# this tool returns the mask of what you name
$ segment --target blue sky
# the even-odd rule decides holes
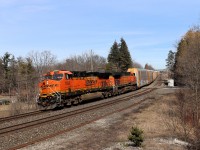
[[[19,56],[26,57],[30,51],[42,51],[46,50],[50,51],[57,56],[58,61],[61,61],[68,57],[75,55],[79,55],[92,49],[94,53],[107,58],[110,48],[115,40],[120,43],[120,38],[123,37],[127,44],[133,60],[137,61],[144,66],[146,63],[151,64],[154,68],[159,69],[165,68],[165,60],[170,49],[171,50],[175,51],[175,43],[194,25],[199,24],[200,18],[200,0],[122,0],[57,0],[0,0],[0,57],[6,52],[9,52],[17,57]]]

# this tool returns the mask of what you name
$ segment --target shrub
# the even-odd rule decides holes
[[[136,126],[135,126],[133,127],[132,127],[130,135],[128,136],[128,140],[132,141],[133,142],[133,146],[137,147],[141,146],[141,145],[144,140],[143,135],[143,131]]]
[[[10,103],[10,101],[8,100],[3,100],[5,99],[1,100],[0,101],[0,105],[9,105]]]

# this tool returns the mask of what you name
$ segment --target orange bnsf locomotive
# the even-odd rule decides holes
[[[137,83],[136,79],[135,74],[130,72],[114,73],[89,72],[69,71],[61,70],[57,70],[55,71],[51,71],[44,75],[42,80],[39,84],[40,94],[39,93],[39,98],[37,99],[37,103],[41,110],[42,109],[53,109],[58,107],[62,107],[66,105],[78,104],[82,102],[82,95],[89,93],[101,92],[103,98],[107,98],[108,97],[113,96],[133,90],[137,88]]]

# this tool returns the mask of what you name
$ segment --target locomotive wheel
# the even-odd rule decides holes
[[[67,106],[71,106],[72,104],[72,99],[68,99],[66,105]]]
[[[103,96],[105,100],[107,97],[106,91],[104,94],[103,92]]]
[[[105,99],[109,97],[109,93],[107,92],[105,92],[104,97]]]
[[[82,103],[82,100],[80,96],[79,99],[79,103]]]
[[[73,105],[77,105],[81,103],[81,99],[78,95],[78,97],[75,97],[73,100]]]

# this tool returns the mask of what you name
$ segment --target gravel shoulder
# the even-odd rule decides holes
[[[144,103],[136,108],[131,108],[121,112],[117,113],[96,121],[83,127],[74,130],[60,135],[56,137],[47,140],[40,143],[36,143],[23,149],[24,150],[66,150],[64,149],[71,150],[133,150],[137,149],[152,150],[169,150],[167,149],[176,150],[181,150],[186,148],[183,145],[177,144],[174,139],[173,133],[170,132],[165,124],[167,119],[166,115],[165,110],[169,107],[167,101],[174,98],[174,93],[175,89],[162,88],[155,91],[149,96],[149,100]],[[141,148],[134,148],[128,143],[127,137],[130,132],[130,130],[133,125],[136,125],[144,131],[144,140],[143,144]]]

